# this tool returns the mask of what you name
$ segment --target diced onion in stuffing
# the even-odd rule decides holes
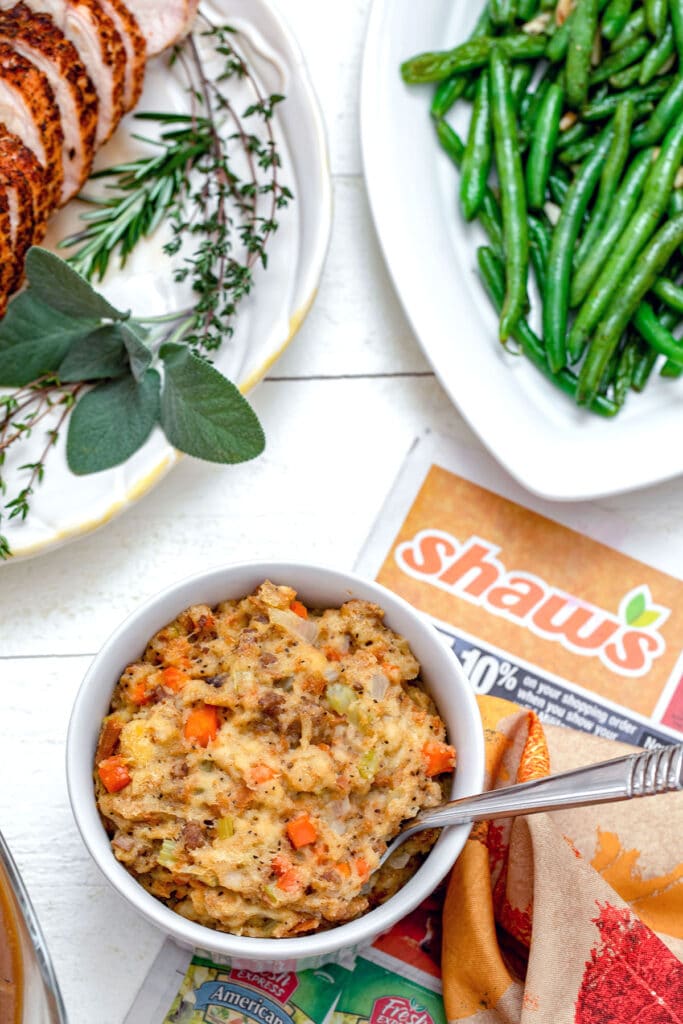
[[[291,611],[274,608],[269,608],[269,617],[271,622],[279,626],[308,643],[313,643],[317,637],[318,629],[317,623],[313,620],[302,618]]]
[[[381,672],[375,672],[371,679],[371,694],[374,700],[381,701],[384,697],[389,684],[388,678]]]

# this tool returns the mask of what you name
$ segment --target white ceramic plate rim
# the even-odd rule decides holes
[[[683,473],[683,449],[669,440],[680,434],[683,418],[683,396],[678,383],[652,380],[643,395],[634,395],[613,421],[577,409],[523,358],[506,357],[491,340],[495,338],[496,320],[476,273],[475,247],[486,239],[465,225],[456,209],[457,174],[439,148],[429,120],[429,96],[421,89],[402,84],[398,62],[421,50],[445,48],[444,32],[434,30],[456,10],[450,0],[427,0],[416,6],[409,0],[374,0],[368,23],[362,69],[360,120],[362,157],[371,210],[384,256],[399,299],[424,352],[448,395],[494,457],[527,489],[549,500],[582,500],[643,487]],[[462,30],[448,35],[454,46],[478,16],[479,2],[457,13]],[[449,268],[450,279],[431,256],[436,251]]]
[[[419,660],[425,649],[431,650],[445,679],[450,672],[457,681],[459,714],[466,720],[468,755],[461,759],[454,779],[453,796],[462,796],[481,791],[484,783],[485,758],[483,732],[476,699],[457,659],[427,619],[402,598],[378,584],[354,574],[290,561],[227,565],[188,578],[169,587],[134,611],[107,640],[87,671],[73,706],[66,743],[67,788],[75,821],[88,850],[104,876],[144,917],[181,943],[231,958],[271,963],[332,957],[354,947],[366,945],[416,907],[441,881],[464,846],[472,826],[463,825],[444,831],[429,857],[396,897],[357,920],[309,937],[278,939],[240,937],[213,931],[179,916],[145,891],[113,856],[94,802],[91,766],[100,722],[109,705],[113,685],[105,687],[97,677],[118,647],[142,649],[147,638],[190,604],[205,601],[212,604],[224,597],[248,592],[265,577],[290,584],[306,599],[306,591],[330,591],[345,601],[347,595],[375,602],[387,611],[387,622],[407,634]],[[118,657],[117,669],[120,673],[128,659]],[[400,624],[409,622],[408,631]],[[459,717],[453,712],[452,723]]]
[[[293,291],[286,335],[278,335],[273,331],[270,348],[260,364],[237,381],[241,391],[246,394],[262,379],[276,360],[283,354],[303,323],[315,299],[330,242],[333,209],[331,176],[326,128],[321,108],[301,49],[295,37],[271,0],[251,0],[254,18],[267,18],[277,34],[279,51],[286,56],[289,70],[296,77],[300,98],[314,141],[306,157],[310,162],[309,174],[317,179],[316,189],[319,198],[314,219],[315,232],[311,241],[302,252],[302,261]],[[155,463],[133,481],[124,494],[113,495],[111,504],[102,513],[56,528],[52,534],[22,545],[20,536],[12,539],[13,561],[32,557],[65,544],[102,526],[147,494],[171,469],[182,458],[182,454],[169,445],[162,447]],[[306,196],[297,196],[295,204],[306,204]]]

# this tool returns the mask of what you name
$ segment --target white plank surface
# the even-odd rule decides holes
[[[430,428],[479,446],[431,374],[403,316],[386,273],[371,224],[360,168],[357,122],[358,72],[368,0],[355,0],[331,6],[312,0],[279,0],[299,39],[326,113],[335,183],[335,228],[319,299],[295,342],[252,397],[269,439],[266,454],[257,463],[224,470],[187,459],[141,502],[95,534],[32,561],[0,568],[0,826],[10,843],[34,901],[56,965],[72,1024],[120,1024],[161,942],[161,935],[134,915],[100,878],[75,831],[68,805],[63,768],[65,732],[71,703],[90,657],[113,628],[138,603],[173,580],[216,564],[245,559],[295,557],[350,568],[414,437]],[[614,517],[683,547],[683,481],[678,480],[644,491],[600,502]]]

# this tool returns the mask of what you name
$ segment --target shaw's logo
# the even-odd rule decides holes
[[[474,535],[462,543],[444,531],[428,529],[417,533],[413,539],[398,545],[395,554],[396,562],[403,571],[414,578],[426,581],[512,622],[522,625],[538,636],[560,644],[574,654],[598,658],[607,668],[624,676],[635,677],[645,675],[665,649],[665,642],[655,626],[660,627],[669,616],[670,610],[654,603],[647,585],[632,589],[621,599],[617,616],[552,586],[536,575],[520,571],[508,571],[496,556],[501,549]]]
[[[434,1024],[433,1019],[427,1010],[419,1005],[413,1000],[403,997],[389,997],[378,998],[374,1003],[370,1020],[370,1024]]]

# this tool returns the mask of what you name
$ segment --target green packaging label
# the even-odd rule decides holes
[[[332,1020],[332,1024],[447,1024],[442,999],[439,993],[413,980],[362,957],[358,957],[353,974],[348,979],[339,998]],[[401,967],[397,961],[397,971]]]
[[[219,966],[196,956],[191,961],[177,995],[162,1024],[278,1024],[323,1024],[336,1001],[348,972],[334,964],[315,970],[270,974]]]

